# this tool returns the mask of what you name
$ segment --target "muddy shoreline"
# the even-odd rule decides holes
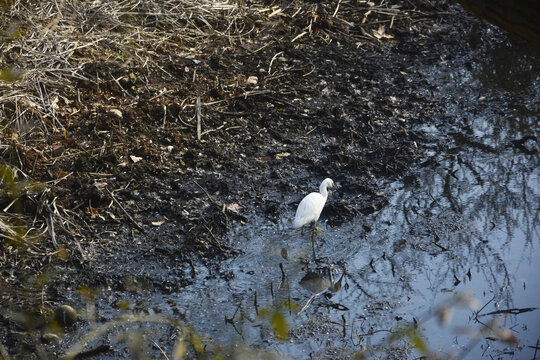
[[[434,146],[430,136],[415,129],[439,118],[450,99],[438,95],[438,84],[429,81],[415,69],[467,58],[474,47],[507,40],[495,27],[481,25],[458,6],[442,1],[403,1],[391,28],[348,26],[347,22],[359,24],[368,9],[364,3],[349,2],[339,10],[345,22],[332,22],[331,15],[337,4],[300,3],[301,15],[313,13],[317,22],[312,33],[294,40],[308,20],[291,16],[296,9],[284,6],[287,16],[252,22],[256,32],[245,43],[229,45],[227,37],[215,36],[197,56],[183,57],[166,48],[159,48],[158,66],[149,72],[126,60],[123,64],[98,60],[83,67],[89,80],[79,79],[71,85],[80,92],[58,90],[66,133],[48,135],[41,152],[31,145],[4,151],[4,162],[22,167],[34,180],[46,184],[46,209],[40,208],[30,192],[22,203],[23,214],[52,214],[50,222],[56,225],[36,245],[31,254],[2,245],[1,252],[13,261],[2,262],[2,304],[0,341],[12,355],[23,353],[36,357],[41,347],[34,340],[57,305],[66,304],[82,309],[81,288],[97,293],[120,291],[173,293],[191,284],[200,268],[207,268],[210,276],[230,276],[220,272],[220,262],[243,252],[223,240],[231,227],[255,215],[275,224],[291,214],[304,193],[316,188],[322,179],[329,176],[340,186],[340,193],[332,195],[322,217],[328,226],[337,226],[359,215],[373,214],[387,203],[384,186],[421,166],[430,167],[423,155]],[[26,313],[37,326],[25,329],[11,311]],[[196,97],[201,97],[201,139],[197,140]],[[387,25],[390,17],[378,14],[377,19]],[[450,119],[459,128],[463,119]],[[437,146],[448,146],[443,138]],[[256,83],[246,81],[255,75]]]

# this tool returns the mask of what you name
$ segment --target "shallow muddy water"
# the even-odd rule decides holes
[[[318,262],[313,262],[309,236],[290,229],[292,206],[277,225],[253,213],[246,224],[235,224],[224,241],[243,252],[239,256],[222,262],[217,273],[195,263],[194,283],[177,293],[118,294],[99,300],[96,310],[102,320],[110,320],[122,313],[113,306],[120,299],[129,301],[131,309],[180,318],[215,343],[240,349],[246,344],[285,358],[342,358],[365,349],[368,356],[393,354],[398,358],[413,358],[420,355],[402,340],[389,345],[390,332],[415,322],[429,350],[440,357],[491,358],[533,358],[540,339],[540,282],[540,239],[539,228],[540,180],[538,151],[540,88],[538,59],[507,44],[497,44],[489,51],[477,54],[477,59],[414,70],[433,83],[433,99],[452,98],[454,105],[442,109],[440,118],[417,129],[418,133],[428,138],[429,150],[423,163],[400,181],[380,186],[390,202],[382,210],[338,227],[324,226],[324,212],[319,225],[326,230],[316,234]],[[278,341],[264,314],[269,310],[281,313],[290,327],[290,338]],[[518,346],[498,340],[485,326],[502,333],[513,335],[519,342]],[[156,332],[155,342],[169,344],[171,334],[163,330]],[[332,192],[329,203],[344,197],[355,198],[355,194]],[[449,304],[459,296],[471,307]],[[321,179],[314,179],[310,191],[316,189]],[[184,272],[189,274],[194,270],[187,264]],[[441,313],[448,324],[440,325]],[[287,302],[295,305],[289,312]]]

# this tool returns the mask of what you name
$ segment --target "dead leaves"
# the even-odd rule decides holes
[[[378,39],[393,39],[394,37],[392,34],[386,33],[386,30],[384,25],[380,25],[378,29],[372,31],[373,36]]]
[[[167,220],[160,220],[162,221],[157,221],[151,222],[152,225],[156,227],[162,226],[166,221]]]
[[[278,160],[282,160],[282,159],[290,156],[292,154],[288,152],[281,152],[283,153],[279,153],[275,155],[275,158]]]
[[[372,29],[371,33],[362,28],[361,29],[362,34],[366,37],[378,40],[379,42],[384,39],[391,40],[389,39],[394,39],[394,35],[391,35],[393,34],[387,32],[385,25],[378,25],[380,26],[376,29]]]
[[[393,26],[394,20],[397,16],[405,16],[407,13],[402,12],[399,5],[393,5],[387,8],[383,8],[376,6],[376,4],[372,2],[368,2],[368,4],[372,8],[365,13],[363,18],[361,24],[365,25],[369,25],[368,18],[371,15],[377,15],[389,18],[388,21],[390,30]],[[380,24],[377,29],[374,29],[370,32],[366,31],[362,26],[361,31],[364,36],[365,36],[379,40],[386,39],[392,39],[395,37],[390,33],[388,33],[385,24]],[[378,22],[382,22],[379,19]]]
[[[134,162],[132,163],[136,163],[142,160],[142,157],[139,157],[134,155],[130,155],[130,159]]]
[[[233,203],[228,205],[227,206],[227,210],[228,210],[238,215],[240,215],[242,212],[243,207],[237,203]]]

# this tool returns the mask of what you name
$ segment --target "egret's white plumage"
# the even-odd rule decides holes
[[[298,206],[293,224],[293,228],[298,228],[313,222],[315,223],[319,218],[328,196],[327,188],[333,188],[334,184],[333,180],[326,178],[321,184],[319,188],[320,192],[313,192],[304,197]]]

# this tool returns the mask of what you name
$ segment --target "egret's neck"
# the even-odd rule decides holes
[[[325,183],[321,184],[320,188],[320,192],[321,194],[324,198],[326,200],[328,196],[327,185],[328,184]]]

